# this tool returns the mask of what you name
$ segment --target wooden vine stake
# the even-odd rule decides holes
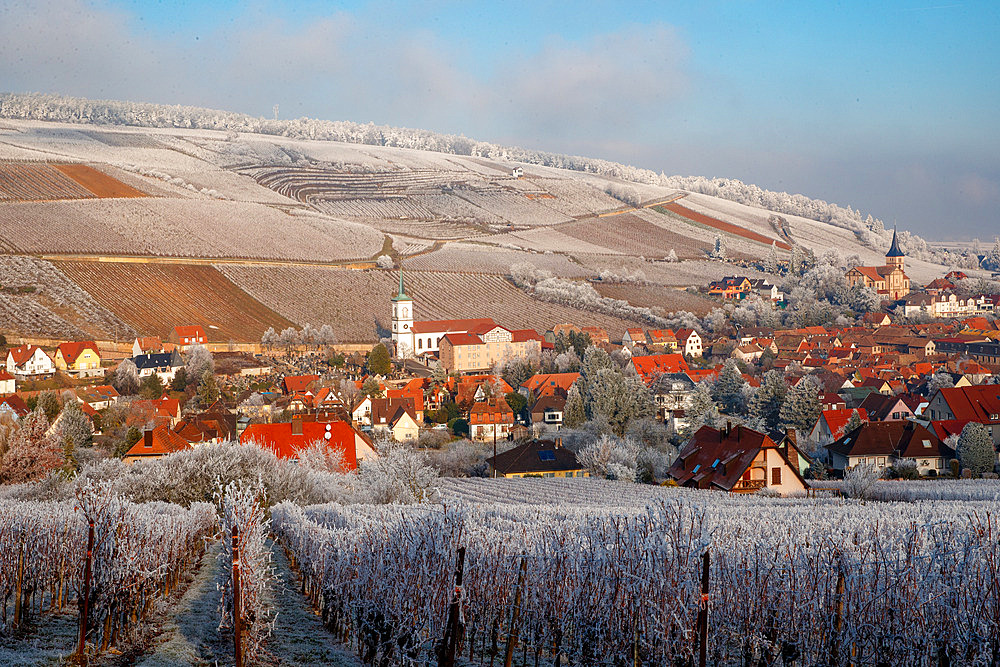
[[[92,574],[92,566],[95,535],[94,521],[90,519],[88,530],[88,539],[86,555],[84,579],[84,592],[81,609],[79,639],[78,650],[78,655],[85,660],[86,639],[87,633]]]
[[[697,632],[699,647],[699,667],[706,667],[707,663],[707,650],[709,607],[710,583],[710,553],[707,549],[702,556],[703,563],[702,566],[701,593],[697,623]]]
[[[519,611],[521,602],[522,590],[525,581],[526,573],[526,559],[522,558],[519,573],[512,610],[510,624],[508,630],[504,667],[511,667],[513,657],[514,645],[517,633],[517,626],[519,618]]]
[[[234,651],[235,667],[243,667],[242,644],[242,614],[240,580],[240,567],[239,534],[238,526],[234,524],[232,530],[232,583],[233,605]]]
[[[448,621],[445,630],[445,635],[439,659],[439,667],[454,667],[457,647],[461,631],[461,608],[463,593],[463,574],[465,554],[465,547],[459,547],[457,554],[457,565],[455,575],[455,589],[449,611]]]

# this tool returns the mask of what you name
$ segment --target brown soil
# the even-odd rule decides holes
[[[59,164],[54,167],[91,192],[99,198],[125,198],[146,197],[146,194],[117,180],[110,176],[90,166],[81,164]]]

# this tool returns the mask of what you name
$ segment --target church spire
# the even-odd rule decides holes
[[[896,228],[894,224],[894,228],[891,246],[885,257],[904,257],[904,253],[900,249],[898,245]]]
[[[395,301],[406,300],[411,300],[409,296],[405,292],[403,274],[402,262],[400,260],[399,277],[399,283],[398,294],[391,300]]]

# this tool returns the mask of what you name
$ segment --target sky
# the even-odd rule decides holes
[[[530,148],[603,158],[673,174],[729,178],[851,206],[932,240],[990,238],[1000,233],[1000,3],[933,0],[846,2],[687,1],[683,2],[487,2],[438,0],[418,3],[273,1],[0,0],[0,90],[201,106],[262,116],[309,117],[419,128]]]

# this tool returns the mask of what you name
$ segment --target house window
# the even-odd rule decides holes
[[[884,457],[879,457],[878,460],[878,465],[882,466],[886,465],[886,458]]]
[[[422,350],[423,348],[423,339],[418,339],[417,343],[418,347],[418,349]]]
[[[772,477],[771,481],[772,485],[781,485],[781,467],[772,467]]]

